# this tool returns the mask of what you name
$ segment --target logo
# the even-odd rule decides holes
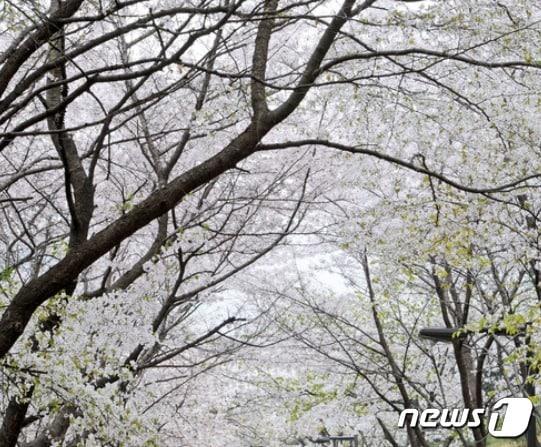
[[[528,398],[514,398],[510,397],[498,400],[493,406],[489,416],[488,427],[488,431],[493,437],[500,438],[512,438],[520,436],[526,432],[533,410],[533,404]],[[420,412],[416,409],[406,409],[401,412],[398,424],[402,429],[408,423],[410,427],[415,427],[418,425],[425,428],[435,428],[439,426],[445,428],[461,428],[466,426],[472,428],[478,427],[481,423],[481,419],[486,413],[486,409],[451,409],[453,410],[445,409],[441,410],[433,408],[429,408]],[[495,410],[499,410],[506,406],[505,414],[503,416]]]

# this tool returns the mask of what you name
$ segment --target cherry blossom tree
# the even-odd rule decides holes
[[[537,374],[535,342],[539,291],[538,240],[539,133],[538,60],[539,7],[527,1],[290,0],[104,1],[85,0],[7,1],[1,4],[0,66],[0,208],[2,213],[0,283],[0,371],[1,445],[229,445],[236,442],[287,442],[307,431],[339,429],[339,421],[317,425],[330,414],[343,415],[352,429],[370,409],[350,383],[346,370],[394,412],[422,397],[427,403],[439,376],[426,369],[426,388],[419,388],[408,371],[424,358],[437,365],[448,353],[432,354],[415,337],[418,290],[438,299],[428,307],[449,326],[464,326],[480,335],[503,323],[509,331],[530,331],[512,345],[489,338],[498,355],[511,360],[499,369],[508,386],[520,376],[522,385]],[[290,257],[312,257],[321,250],[368,254],[360,260],[366,288],[370,272],[386,281],[341,309],[313,304],[307,308],[313,333],[354,339],[365,323],[372,325],[364,348],[382,362],[376,384],[347,346],[334,345],[332,354],[276,311],[282,307],[258,302],[274,299]],[[470,363],[492,365],[485,352],[457,341],[452,345],[459,376],[449,396],[467,406],[488,401],[466,371]],[[428,445],[421,430],[397,434],[387,414],[366,425],[372,436],[396,444],[407,437],[412,445]],[[277,352],[290,363],[316,349],[322,363],[282,378]],[[261,433],[264,409],[278,408],[275,432]],[[387,292],[398,301],[379,314],[374,304]],[[259,411],[241,414],[239,405],[253,397]],[[261,405],[262,394],[274,380],[271,405]],[[211,389],[224,389],[224,403],[212,402]],[[479,446],[487,435],[482,427],[471,434]],[[252,358],[269,359],[265,368],[253,364]],[[283,351],[283,336],[296,342]],[[226,420],[236,429],[219,432]],[[506,384],[491,382],[496,394]],[[399,388],[385,391],[385,380]],[[389,334],[402,334],[390,345]],[[443,405],[447,393],[436,392]],[[243,379],[249,385],[236,392]]]

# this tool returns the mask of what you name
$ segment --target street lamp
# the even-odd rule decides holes
[[[451,342],[456,339],[464,338],[467,334],[458,328],[443,328],[439,327],[437,328],[422,328],[419,332],[419,336],[422,338],[429,339],[436,342]]]
[[[483,329],[479,331],[474,331],[459,327],[450,328],[444,327],[431,327],[427,328],[422,328],[419,332],[420,337],[432,340],[438,342],[451,342],[454,340],[462,339],[469,335],[480,333],[485,333],[498,336],[508,336],[525,335],[525,329],[521,328],[515,335],[509,334],[506,329],[499,329],[493,330]]]
[[[449,328],[445,327],[430,327],[428,328],[422,328],[419,332],[420,337],[436,342],[447,342],[447,343],[466,338],[470,334],[479,333],[460,327]],[[526,434],[527,443],[527,447],[538,447],[536,428],[536,423],[535,414],[532,414]],[[489,334],[497,336],[513,336],[504,329],[500,329],[496,330],[491,330]],[[533,385],[527,389],[527,394],[531,396],[535,395],[535,389]],[[524,328],[514,335],[525,335],[525,330]],[[480,332],[488,333],[488,330],[483,330]]]

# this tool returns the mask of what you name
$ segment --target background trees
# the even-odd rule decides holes
[[[527,377],[537,375],[538,207],[538,8],[530,2],[332,1],[111,1],[54,0],[49,3],[8,1],[2,5],[0,89],[1,212],[3,216],[0,321],[2,445],[246,445],[291,442],[323,429],[361,431],[367,443],[427,445],[435,435],[447,442],[484,443],[486,432],[397,433],[393,419],[403,406],[488,403],[503,391],[521,392]],[[415,337],[421,321],[486,331],[503,324],[512,332],[528,327],[529,337],[461,342],[433,351]],[[337,273],[316,282],[315,256]],[[323,296],[318,284],[327,281],[340,290]],[[272,431],[265,423],[273,413]]]

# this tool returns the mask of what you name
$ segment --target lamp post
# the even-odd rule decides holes
[[[469,334],[478,333],[459,327],[452,328],[440,327],[432,327],[430,328],[422,328],[419,332],[419,337],[431,340],[435,342],[445,342],[449,343],[461,339],[466,338]],[[527,447],[539,447],[537,439],[535,414],[532,414],[526,433]],[[527,396],[535,396],[535,385],[526,383],[525,385]],[[510,336],[506,330],[496,330],[490,332],[491,335],[502,336]],[[525,335],[525,331],[523,330],[518,333],[518,335]],[[484,332],[489,333],[486,330]]]

